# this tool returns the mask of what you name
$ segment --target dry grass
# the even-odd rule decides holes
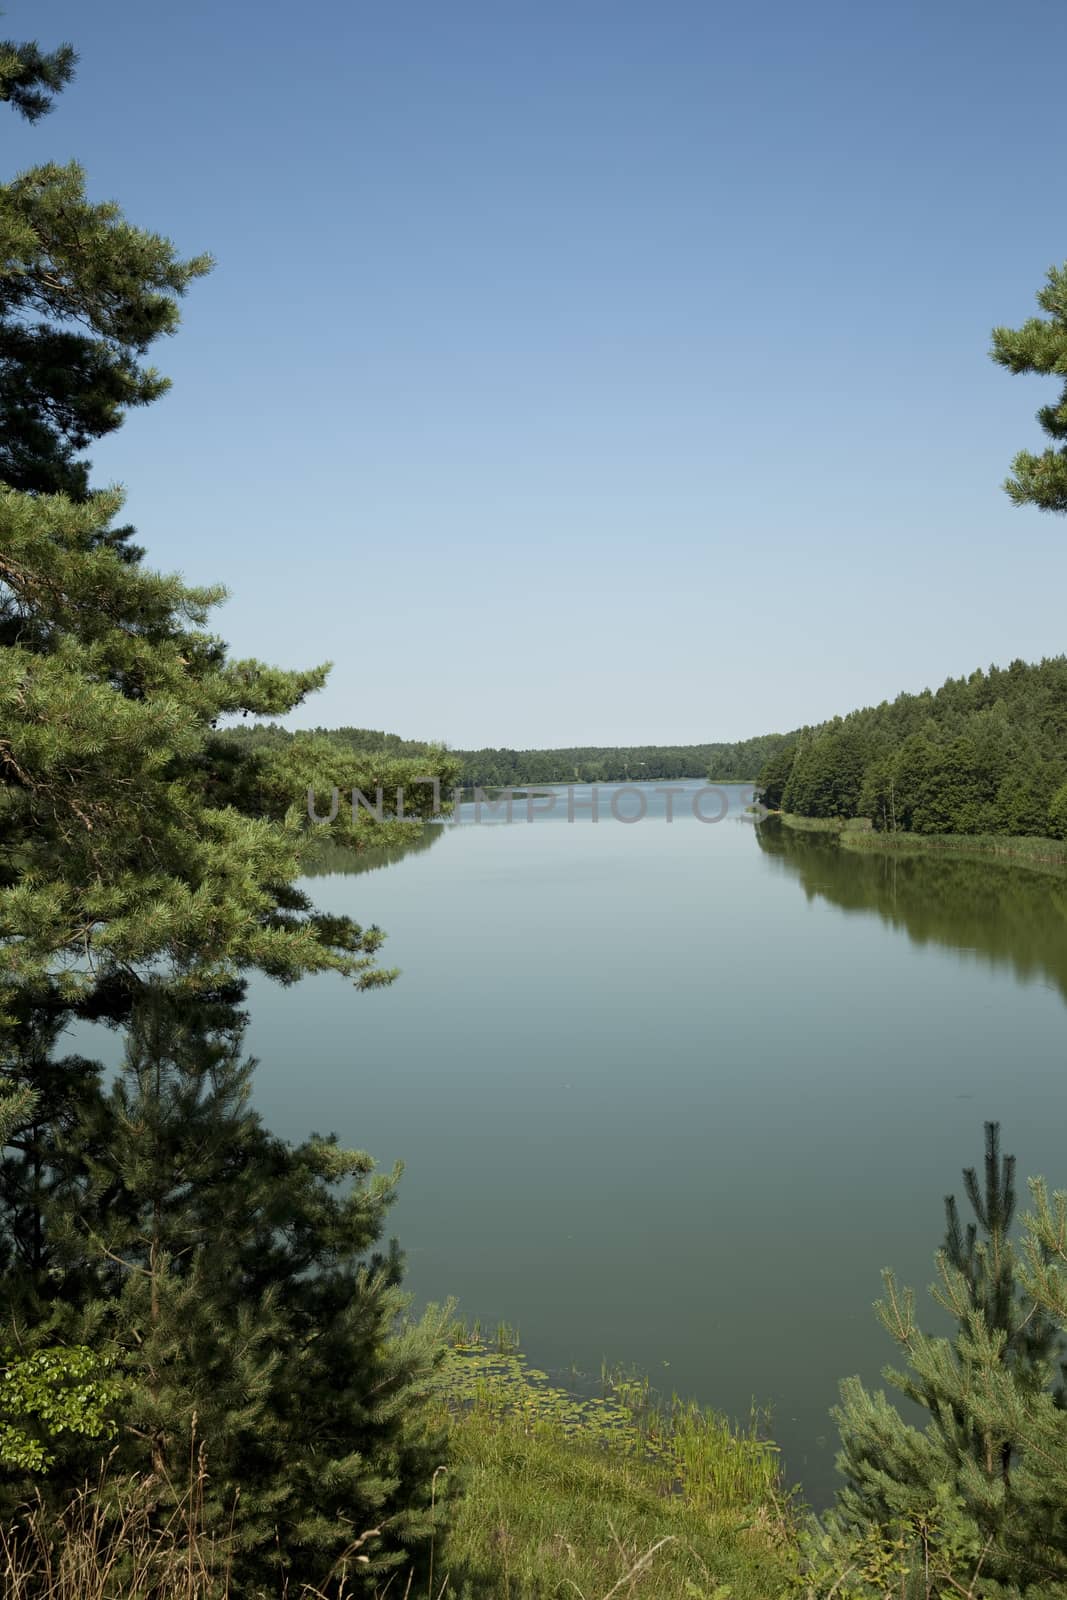
[[[27,1503],[7,1527],[0,1526],[0,1592],[5,1600],[260,1600],[260,1595],[235,1587],[231,1571],[235,1539],[233,1528],[222,1535],[206,1530],[203,1512],[206,1466],[202,1451],[192,1463],[187,1487],[179,1495],[168,1494],[169,1510],[159,1516],[159,1484],[150,1479],[110,1480],[106,1464],[97,1483],[86,1485],[58,1515],[39,1497]],[[360,1548],[380,1530],[371,1528],[354,1540],[320,1587],[307,1585],[270,1591],[271,1600],[346,1600],[357,1591],[352,1579],[367,1560]]]

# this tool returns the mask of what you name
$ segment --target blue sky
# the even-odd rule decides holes
[[[182,332],[156,356],[175,388],[94,452],[98,482],[121,481],[153,563],[232,590],[217,625],[236,650],[295,666],[332,658],[332,683],[293,722],[377,726],[464,746],[697,741],[787,728],[996,662],[1063,651],[1067,521],[1013,508],[998,487],[1016,450],[1041,441],[1033,413],[1054,391],[1041,379],[1011,378],[987,360],[990,327],[1024,320],[1049,265],[1067,257],[1062,115],[1067,9],[1057,3],[716,3],[585,0],[481,3],[145,4],[143,0],[8,0],[5,32],[78,47],[80,74],[51,117],[33,129],[6,122],[7,168],[75,156],[87,166],[91,191],[219,264],[187,297]]]

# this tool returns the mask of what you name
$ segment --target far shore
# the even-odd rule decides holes
[[[782,812],[768,812],[786,826],[796,831],[817,832],[836,835],[842,847],[852,850],[901,853],[938,852],[967,857],[993,857],[1009,859],[1017,864],[1043,870],[1067,866],[1067,841],[1036,836],[942,834],[921,834],[903,831],[877,831],[869,818],[813,818]]]

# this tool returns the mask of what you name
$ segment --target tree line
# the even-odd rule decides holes
[[[1016,660],[1005,668],[993,666],[944,683],[939,689],[908,694],[801,731],[765,763],[756,780],[766,806],[811,818],[866,818],[878,831],[941,834],[1067,837],[1067,657],[1057,656],[1032,665]]]
[[[535,784],[618,783],[707,777],[711,782],[753,781],[769,759],[795,738],[796,734],[770,734],[736,742],[714,742],[692,745],[652,745],[617,747],[571,747],[540,749],[485,748],[474,750],[448,748],[447,754],[457,765],[458,783],[465,787],[518,787]],[[313,736],[361,752],[408,758],[424,754],[442,758],[445,748],[375,730],[342,727],[316,729]],[[282,749],[303,737],[277,723],[234,726],[228,735],[243,749]]]

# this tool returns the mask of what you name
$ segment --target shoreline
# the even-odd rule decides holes
[[[842,847],[854,851],[873,851],[885,853],[940,853],[984,859],[993,858],[1039,870],[1067,869],[1067,842],[1039,836],[939,834],[919,834],[905,831],[883,832],[874,830],[868,818],[811,818],[783,812],[769,812],[784,826],[799,832],[816,832],[834,835]]]

